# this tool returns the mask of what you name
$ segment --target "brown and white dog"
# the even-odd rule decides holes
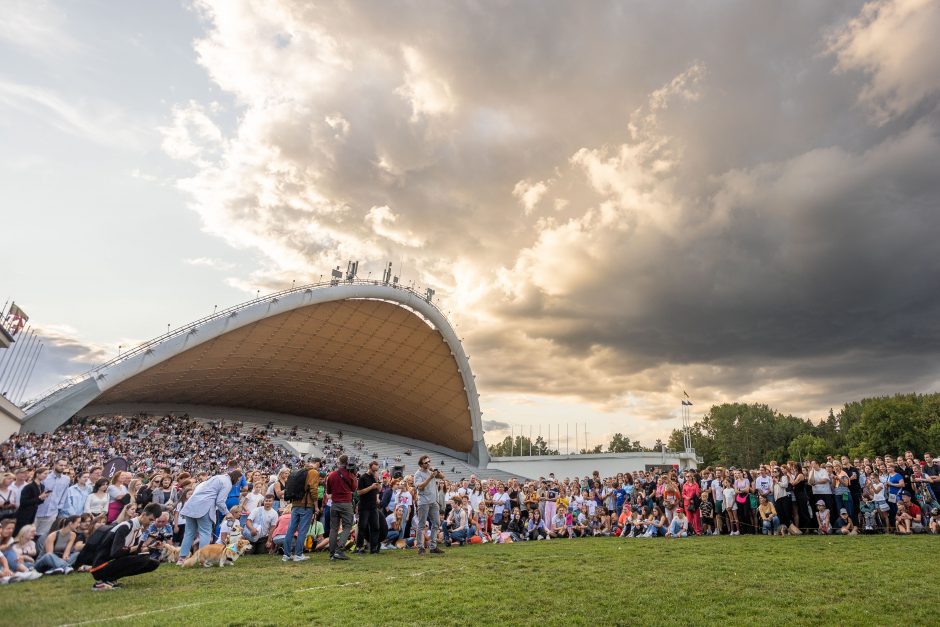
[[[234,544],[225,545],[217,544],[211,544],[205,547],[199,549],[184,561],[182,567],[192,567],[197,564],[201,564],[208,568],[214,564],[223,567],[224,565],[233,563],[252,545],[248,540],[241,538]]]

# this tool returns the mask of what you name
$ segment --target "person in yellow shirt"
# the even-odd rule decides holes
[[[780,531],[780,522],[774,504],[767,499],[764,495],[760,495],[759,499],[758,514],[761,521],[762,529],[764,535],[772,534],[777,535]]]

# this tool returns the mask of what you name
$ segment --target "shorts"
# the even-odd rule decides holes
[[[889,511],[889,507],[887,502],[885,501],[876,501],[875,503],[878,509],[883,512],[887,512]]]
[[[722,514],[724,510],[724,506],[723,501],[715,501],[714,508],[714,515],[718,515]]]

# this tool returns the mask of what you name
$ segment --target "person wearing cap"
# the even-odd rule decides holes
[[[818,533],[821,535],[827,535],[832,533],[830,509],[827,509],[825,501],[821,499],[816,501],[816,508],[817,510],[815,516],[817,523]]]
[[[839,517],[836,520],[834,525],[835,533],[843,535],[857,535],[857,530],[847,508],[841,508]]]
[[[290,520],[285,536],[283,561],[302,561],[309,559],[302,554],[309,527],[317,512],[318,491],[320,479],[320,470],[321,461],[319,457],[312,457],[307,459],[306,464],[307,475],[305,481],[303,498],[291,501]]]

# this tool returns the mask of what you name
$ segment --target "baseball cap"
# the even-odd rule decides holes
[[[841,508],[840,511],[840,515],[843,514],[848,514],[847,509],[843,508]]]
[[[825,502],[821,499],[819,500],[817,500],[816,505],[825,505]]]

